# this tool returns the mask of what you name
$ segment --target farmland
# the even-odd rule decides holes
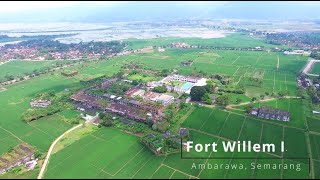
[[[11,61],[2,65],[0,65],[0,81],[5,80],[5,76],[9,75],[13,75],[14,77],[23,76],[27,73],[31,74],[37,71],[40,72],[38,71],[47,70],[45,69],[56,67],[55,65],[58,63],[60,64],[64,64],[71,61],[53,61],[55,60],[49,61],[25,61],[14,60],[16,61]]]
[[[174,42],[184,42],[184,43],[197,45],[199,44],[205,46],[226,47],[255,47],[258,45],[264,47],[277,47],[274,45],[268,44],[264,42],[263,38],[249,37],[243,33],[230,33],[225,35],[227,36],[223,38],[213,38],[208,41],[201,38],[190,38],[172,37],[164,38],[142,39],[128,39],[124,42],[128,43],[130,48],[137,49],[142,48],[148,46],[154,46],[152,45],[162,46],[167,45]],[[280,47],[284,47],[286,46],[282,46]]]
[[[137,54],[129,55],[123,62],[129,62],[142,63],[144,67],[152,70],[175,69],[182,75],[191,75],[197,72],[202,71],[208,74],[222,74],[230,76],[232,78],[235,85],[243,85],[246,89],[246,95],[250,97],[257,96],[266,93],[264,92],[276,93],[280,91],[288,91],[290,95],[295,95],[297,90],[296,85],[296,75],[307,61],[307,57],[293,56],[288,56],[278,53],[256,52],[237,51],[219,50],[182,49],[169,49],[164,52],[157,52],[145,54]],[[188,59],[193,59],[194,61],[193,65],[189,67],[181,67],[179,63]],[[255,85],[249,83],[249,78],[256,78],[262,81],[262,84]],[[277,69],[277,60],[278,56],[280,60],[280,65]],[[165,59],[161,57],[169,57]]]
[[[235,160],[225,159],[181,159],[179,154],[169,155],[165,157],[161,156],[157,157],[140,144],[138,138],[128,134],[123,133],[116,129],[110,128],[106,128],[93,133],[68,146],[52,156],[45,178],[74,178],[78,177],[97,178],[168,178],[182,177],[187,178],[233,178],[241,176],[242,178],[281,177],[293,177],[294,170],[272,170],[276,173],[270,173],[270,170],[256,169],[250,169],[251,162],[262,163],[281,163],[283,159],[277,159],[282,154],[250,153],[224,153],[221,148],[217,153],[201,153],[194,154],[190,157],[210,157],[214,158],[223,157],[233,157]],[[294,129],[260,122],[255,120],[216,110],[210,115],[211,109],[203,108],[197,108],[189,117],[185,122],[186,128],[190,123],[197,124],[202,124],[210,118],[213,114],[217,114],[216,118],[222,119],[223,125],[226,132],[220,133],[214,129],[207,133],[208,130],[200,126],[191,131],[191,136],[194,141],[200,143],[200,142],[217,141],[228,139],[236,140],[241,137],[252,137],[250,140],[262,141],[267,140],[276,144],[285,137],[294,137],[287,141],[291,147],[293,138],[296,143],[305,143],[305,137],[303,131],[298,131]],[[214,169],[210,170],[190,169],[193,164],[205,163],[218,164],[231,162],[233,164],[242,164],[248,168],[243,174],[243,170]],[[308,176],[308,161],[302,159],[301,161],[286,159],[284,163],[293,163],[302,162],[301,172],[294,175],[306,179]],[[249,127],[248,131],[240,130],[235,134],[231,131],[227,131],[227,127],[233,124],[233,120],[238,121],[236,127]],[[288,151],[289,154],[302,158],[307,156],[303,148],[298,151]],[[250,157],[254,159],[243,160],[239,160],[238,157]],[[255,128],[255,124],[260,124],[261,130]],[[75,164],[73,162],[77,159],[82,159],[79,163]],[[196,118],[198,114],[202,114],[204,118]],[[256,157],[266,157],[274,159],[260,159]],[[204,114],[204,112],[209,112],[209,114]],[[107,153],[104,149],[109,149]],[[247,133],[252,132],[249,136]],[[293,149],[292,147],[287,149]],[[113,146],[113,148],[108,147]]]
[[[320,63],[318,62],[319,63],[315,63],[312,68],[310,72],[310,73],[317,74],[319,75],[320,69]]]
[[[98,130],[85,132],[86,136],[65,142],[64,146],[59,146],[51,157],[49,165],[44,177],[49,178],[238,178],[279,178],[295,177],[308,178],[308,163],[303,159],[298,160],[286,159],[259,159],[259,157],[277,158],[282,157],[290,158],[294,157],[309,158],[308,152],[311,148],[315,168],[319,165],[319,145],[320,137],[310,133],[310,148],[306,140],[307,129],[306,122],[310,131],[319,133],[319,120],[305,117],[304,100],[283,98],[261,103],[253,103],[254,107],[266,105],[289,111],[292,115],[292,120],[288,123],[259,119],[247,115],[243,112],[235,112],[218,108],[196,107],[184,121],[181,126],[190,128],[192,141],[206,143],[213,141],[239,140],[257,143],[265,142],[274,143],[278,146],[284,139],[287,151],[283,153],[277,151],[273,153],[224,153],[221,148],[218,153],[196,153],[191,156],[210,157],[214,159],[181,159],[180,154],[173,154],[166,156],[156,156],[141,144],[138,137],[125,133],[115,128],[102,128]],[[265,92],[276,93],[287,89],[290,96],[296,96],[296,75],[306,63],[307,58],[300,56],[286,56],[280,53],[260,51],[222,50],[194,49],[166,49],[166,52],[159,52],[135,54],[104,60],[82,63],[66,69],[79,71],[79,75],[72,77],[65,77],[60,75],[59,70],[53,73],[42,75],[38,77],[6,87],[5,91],[0,91],[0,106],[5,108],[0,108],[0,138],[1,144],[0,151],[1,155],[22,141],[35,146],[40,152],[45,153],[52,142],[64,132],[72,127],[67,121],[78,116],[80,112],[68,109],[53,115],[28,123],[22,121],[21,114],[29,108],[29,102],[35,95],[52,89],[56,93],[69,89],[73,90],[79,86],[80,80],[88,80],[103,76],[110,76],[118,72],[125,63],[141,63],[145,69],[152,70],[175,69],[179,73],[185,75],[192,75],[201,71],[209,74],[223,74],[231,77],[233,87],[240,85],[245,88],[245,94],[236,94],[228,93],[232,96],[231,103],[237,104],[235,99],[239,98],[244,102],[250,102],[252,97],[257,97]],[[176,38],[141,40],[132,39],[128,41],[130,47],[135,49],[151,45],[163,45],[179,41],[194,44],[204,44],[220,47],[253,47],[257,46],[274,47],[257,38],[250,38],[237,34],[231,34],[225,40],[215,39],[204,41],[197,38]],[[263,163],[268,162],[282,163],[283,162],[303,163],[302,174],[287,170],[278,170],[271,173],[267,170],[248,169],[244,173],[242,170],[218,169],[212,170],[190,169],[193,163],[228,163],[243,164],[250,167],[251,162]],[[0,66],[0,79],[10,72],[14,75],[23,75],[23,73],[32,72],[36,69],[51,67],[56,62],[27,62],[15,61]],[[139,73],[127,77],[131,80],[140,80],[144,82],[159,80],[159,77],[149,76]],[[195,62],[191,66],[180,66],[181,62],[191,59]],[[261,80],[262,84],[258,85],[251,82],[250,77]],[[236,106],[239,110],[244,110],[245,106]],[[249,157],[253,159],[243,160],[237,158]],[[215,159],[213,158],[229,157],[229,159]],[[278,57],[281,63],[277,68]],[[36,173],[30,173],[33,178]]]
[[[287,111],[291,113],[291,118],[289,126],[300,128],[305,128],[305,123],[306,117],[304,113],[305,112],[303,104],[303,100],[299,99],[289,98],[291,99],[281,99],[265,102],[259,102],[253,103],[253,107],[269,106],[272,107],[281,109]],[[286,123],[279,121],[272,121],[275,123],[283,125],[288,123]],[[246,105],[241,106],[235,107],[241,109],[245,109]],[[264,120],[262,119],[262,121],[266,121]],[[303,108],[302,110],[300,109]]]

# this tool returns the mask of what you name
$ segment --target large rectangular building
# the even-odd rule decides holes
[[[259,118],[268,119],[283,121],[290,121],[290,114],[289,112],[278,109],[273,108],[265,106],[258,108],[253,108],[250,113],[251,115],[259,117]]]

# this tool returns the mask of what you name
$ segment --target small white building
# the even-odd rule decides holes
[[[158,47],[158,52],[164,52],[166,50],[164,48]]]
[[[29,172],[30,169],[31,170],[33,170],[37,164],[38,159],[33,160],[28,162],[26,162],[25,166]]]
[[[43,107],[41,108],[48,107],[51,103],[51,101],[45,100],[36,100],[31,102],[30,103],[31,107]]]
[[[313,114],[320,114],[320,112],[318,111],[314,111],[313,109]]]

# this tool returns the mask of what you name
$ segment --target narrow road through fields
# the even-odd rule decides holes
[[[67,134],[78,128],[82,127],[83,126],[82,122],[81,124],[76,125],[78,126],[73,127],[65,132],[54,141],[51,145],[49,149],[47,154],[40,171],[38,176],[37,179],[42,179],[43,176],[49,161],[50,156],[55,146],[59,140],[60,140]],[[97,115],[90,119],[86,120],[85,124],[89,124],[92,123],[95,118],[98,117],[98,113]]]
[[[320,76],[317,74],[310,74],[309,72],[312,68],[312,66],[316,63],[320,63],[320,60],[319,60],[312,59],[308,61],[308,63],[303,70],[303,73],[310,76]]]
[[[54,141],[51,145],[49,149],[47,154],[40,171],[38,176],[37,179],[42,179],[44,173],[46,169],[47,165],[49,161],[49,159],[53,149],[58,141],[62,139],[65,135],[78,128],[82,126],[82,124],[80,124],[72,128],[65,132]]]
[[[278,55],[277,57],[277,69],[278,71],[280,64],[280,60]]]
[[[233,109],[233,107],[245,105],[252,103],[251,101],[249,102],[245,102],[238,104],[231,104],[225,107],[228,109]],[[253,102],[255,103],[260,102],[264,102],[276,100],[279,98],[267,98],[269,99],[264,99]],[[292,98],[296,98],[297,99],[301,97],[289,96],[284,96],[284,98],[288,99]]]
[[[0,66],[6,63],[10,62],[10,60],[8,61],[0,62]]]

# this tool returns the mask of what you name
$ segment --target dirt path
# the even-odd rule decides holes
[[[232,63],[232,66],[240,57],[239,55]]]
[[[65,132],[54,141],[51,145],[44,161],[38,176],[37,179],[42,179],[43,176],[49,161],[49,159],[53,149],[57,143],[58,142],[67,134],[78,128],[82,126],[82,124],[80,124],[72,128]]]
[[[77,126],[73,127],[65,132],[54,141],[51,145],[49,149],[47,154],[40,171],[38,176],[37,179],[42,179],[43,176],[47,166],[48,165],[50,156],[55,146],[64,136],[73,131],[83,126],[83,123],[79,124]],[[90,119],[85,122],[85,124],[91,124],[98,115],[97,113],[97,115]]]
[[[277,64],[277,71],[279,69],[280,61],[279,56],[277,56],[277,61],[278,59]]]
[[[312,60],[309,60],[307,65],[304,67],[303,72],[305,74],[311,76],[320,76],[317,74],[310,74],[309,72],[312,68],[312,66],[316,63],[320,63],[320,60],[310,59]]]
[[[252,103],[250,102],[242,102],[244,103],[236,104],[231,104],[225,107],[228,109],[232,109],[234,107],[245,105]],[[276,98],[270,98],[266,99],[255,101],[256,102],[266,102],[278,99]]]
[[[9,59],[8,61],[0,62],[0,66],[5,64],[11,61]]]
[[[245,105],[252,103],[250,102],[242,102],[244,103],[236,104],[231,104],[225,107],[228,109],[232,109],[234,107]],[[266,102],[278,99],[279,98],[267,98],[269,99],[264,99],[255,101],[255,103],[258,102]],[[291,96],[284,96],[284,98],[288,99],[295,98],[297,99],[301,97]]]

